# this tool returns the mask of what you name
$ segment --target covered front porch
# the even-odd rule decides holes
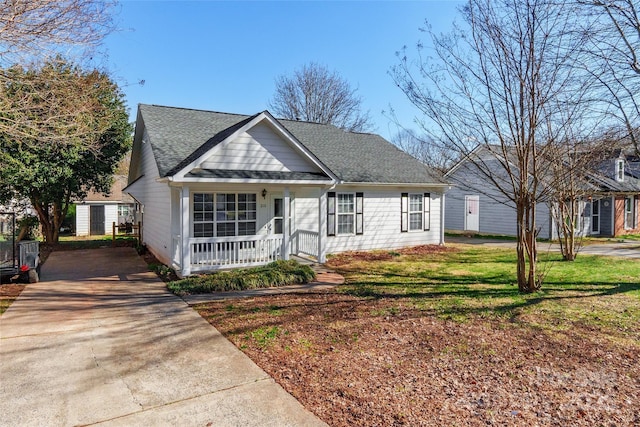
[[[302,255],[311,257],[321,263],[325,261],[326,219],[326,193],[328,185],[276,185],[272,183],[261,185],[215,185],[198,183],[188,186],[173,187],[171,191],[171,245],[172,267],[182,276],[203,272],[234,268],[264,265],[279,259],[288,259],[292,255]]]

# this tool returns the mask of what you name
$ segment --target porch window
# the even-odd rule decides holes
[[[256,225],[257,213],[256,194],[214,193],[195,193],[193,197],[193,217],[194,237],[218,237],[252,235],[256,235]]]

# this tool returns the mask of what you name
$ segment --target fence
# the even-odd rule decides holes
[[[116,236],[122,234],[131,235],[136,238],[136,243],[141,246],[142,242],[142,225],[140,221],[136,224],[117,225],[114,221],[112,224],[112,246],[116,246]]]

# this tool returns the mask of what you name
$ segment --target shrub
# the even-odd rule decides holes
[[[307,283],[315,279],[315,273],[309,266],[300,264],[294,260],[278,260],[267,265],[253,268],[233,270],[189,277],[181,280],[169,282],[167,286],[174,293],[180,295],[252,289],[283,286],[293,284],[300,284]]]

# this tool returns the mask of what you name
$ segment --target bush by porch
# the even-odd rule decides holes
[[[304,284],[314,280],[316,275],[310,266],[301,264],[294,260],[278,260],[265,266],[227,271],[200,275],[170,282],[167,286],[172,292],[178,295],[184,295],[225,291],[231,291],[283,286],[295,284]]]

